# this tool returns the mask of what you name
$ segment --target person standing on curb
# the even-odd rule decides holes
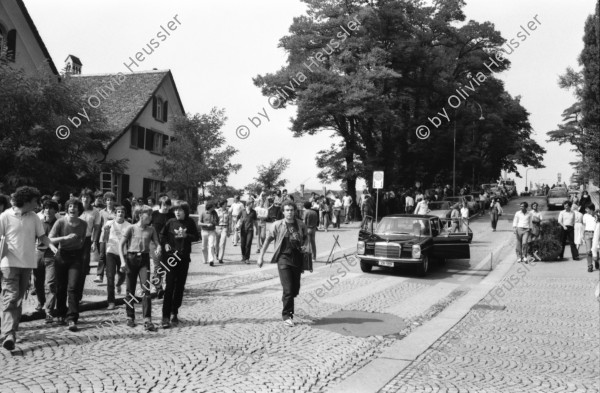
[[[492,200],[490,207],[490,211],[491,225],[494,233],[496,231],[497,223],[500,215],[501,216],[503,212],[501,205],[499,201],[499,198],[495,197]]]
[[[57,286],[56,307],[56,313],[59,319],[59,324],[64,325],[68,322],[68,329],[73,332],[78,330],[77,325],[79,314],[79,286],[84,257],[85,243],[87,231],[87,222],[79,218],[83,211],[83,204],[78,199],[71,199],[64,204],[68,215],[56,221],[49,235],[50,240],[54,243],[59,243],[59,249],[55,258],[55,266]]]
[[[216,228],[216,241],[215,245],[216,251],[216,256],[218,260],[219,264],[223,264],[223,260],[225,252],[226,242],[228,236],[230,236],[230,216],[227,207],[227,200],[223,200],[219,202],[219,208],[216,210],[219,218],[218,224]]]
[[[516,251],[519,263],[523,262],[527,263],[528,247],[529,237],[532,226],[532,219],[533,217],[531,213],[527,211],[528,206],[528,202],[520,202],[520,211],[516,212],[513,221],[513,228],[517,241]]]
[[[54,252],[58,251],[46,235],[41,221],[34,211],[38,206],[40,193],[36,188],[26,186],[18,188],[12,196],[13,206],[0,214],[0,237],[5,237],[5,255],[1,256],[0,265],[2,284],[2,308],[1,329],[3,337],[3,347],[8,350],[14,349],[18,329],[22,311],[22,303],[29,284],[32,269],[36,268],[36,250],[35,245],[36,239],[50,248]]]
[[[193,219],[189,218],[190,209],[188,204],[184,202],[174,208],[175,218],[169,220],[163,228],[160,234],[161,243],[164,244],[167,260],[172,262],[167,264],[170,267],[166,274],[166,286],[162,310],[162,328],[168,328],[173,324],[179,324],[178,311],[181,306],[191,258],[192,242],[199,241],[199,235],[196,224]]]
[[[264,253],[271,241],[275,240],[275,251],[272,258],[271,263],[277,263],[280,279],[283,289],[282,303],[283,303],[282,317],[285,325],[290,327],[294,326],[293,318],[294,314],[294,298],[298,296],[300,288],[303,262],[302,253],[306,251],[308,237],[306,227],[302,221],[295,218],[295,214],[296,206],[291,201],[287,201],[282,204],[284,219],[275,222],[268,234],[263,248],[258,258],[257,264],[260,269],[263,264]]]
[[[237,227],[240,231],[240,239],[242,258],[242,263],[249,264],[252,243],[254,232],[254,228],[257,217],[257,212],[253,209],[254,203],[254,199],[249,198],[244,209],[240,213],[237,218]]]
[[[562,246],[559,258],[559,261],[563,259],[567,238],[569,241],[573,260],[579,260],[579,256],[577,248],[575,244],[574,237],[575,213],[571,209],[572,203],[568,201],[563,203],[564,210],[560,212],[558,218],[558,222],[562,229],[561,238],[562,242]]]
[[[215,210],[215,205],[211,202],[207,202],[205,206],[206,210],[202,214],[199,219],[198,225],[201,229],[202,249],[204,261],[205,265],[208,262],[211,267],[214,266],[215,254],[216,233],[215,229],[219,221],[219,217]]]
[[[591,203],[586,206],[586,213],[583,217],[582,221],[584,226],[584,238],[586,246],[587,258],[588,272],[593,272],[594,265],[593,261],[594,257],[593,248],[593,242],[595,230],[598,223],[594,215],[595,205]],[[597,257],[597,249],[596,251],[596,260],[595,265],[596,269],[600,269],[599,263]]]
[[[126,210],[124,206],[119,206],[115,209],[116,219],[107,222],[102,231],[100,243],[104,245],[106,253],[107,298],[108,304],[107,310],[111,310],[115,309],[115,274],[117,278],[116,286],[118,294],[121,294],[121,287],[125,279],[125,275],[121,271],[121,265],[119,249],[123,235],[132,224],[125,220],[126,214]]]

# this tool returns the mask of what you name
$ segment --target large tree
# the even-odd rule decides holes
[[[104,146],[112,136],[100,111],[88,110],[89,122],[84,122],[76,129],[72,129],[69,136],[64,128],[57,131],[58,126],[69,125],[68,118],[76,115],[84,102],[85,92],[72,83],[68,75],[61,77],[39,71],[35,74],[26,74],[23,70],[14,68],[3,52],[0,56],[0,154],[0,184],[6,193],[22,185],[33,185],[45,194],[59,189],[64,194],[83,187],[97,187],[101,171],[124,171],[127,160],[111,161],[105,159],[107,152]]]
[[[236,173],[242,165],[232,163],[231,159],[238,152],[234,147],[224,145],[226,141],[221,129],[226,119],[223,109],[214,108],[207,114],[199,114],[176,117],[173,123],[174,140],[166,147],[163,158],[157,162],[157,168],[152,171],[154,175],[167,181],[167,188],[194,205],[197,201],[197,189],[211,187],[218,188],[227,184],[228,176],[232,173]]]
[[[258,176],[254,178],[255,182],[249,184],[244,188],[253,194],[258,194],[262,191],[270,192],[285,186],[288,180],[281,178],[281,177],[290,164],[292,160],[282,157],[266,165],[261,165],[257,167]]]
[[[584,48],[579,57],[580,71],[576,71],[569,67],[559,79],[559,86],[573,92],[577,101],[562,113],[563,123],[558,125],[557,129],[547,132],[550,142],[557,142],[561,144],[568,143],[572,145],[581,158],[579,161],[572,163],[580,175],[579,181],[586,182],[591,179],[598,184],[600,180],[600,77],[599,69],[600,65],[600,49],[598,42],[600,33],[598,16],[600,12],[600,0],[597,4],[595,16],[590,15],[586,21],[583,35]]]
[[[448,105],[446,100],[461,86],[472,85],[475,78],[486,82],[475,86],[475,99],[485,106],[487,122],[483,125],[473,125],[471,110],[461,106],[451,120],[456,121],[458,137],[462,142],[457,150],[457,168],[461,168],[458,181],[470,180],[475,159],[490,154],[494,156],[486,162],[486,170],[478,173],[479,178],[497,177],[502,169],[515,170],[517,164],[524,163],[539,167],[544,150],[530,139],[531,129],[527,121],[527,114],[516,99],[511,98],[492,73],[507,69],[511,62],[507,60],[490,67],[494,55],[505,41],[490,23],[464,22],[463,0],[434,1],[432,6],[426,6],[419,0],[382,0],[368,4],[359,0],[302,0],[308,4],[308,14],[294,19],[289,35],[282,38],[280,44],[288,53],[287,65],[276,73],[255,77],[254,82],[269,99],[273,107],[297,106],[298,111],[291,128],[295,136],[333,130],[341,139],[339,153],[332,157],[330,149],[319,152],[318,163],[327,166],[330,162],[338,167],[327,170],[343,172],[335,178],[342,178],[349,193],[355,192],[356,177],[363,177],[369,184],[371,171],[378,169],[386,172],[387,186],[412,184],[416,180],[431,182],[436,175],[449,179],[451,172],[453,125],[443,124],[424,142],[415,135],[415,128]],[[516,138],[505,143],[493,135],[493,127],[500,127]],[[471,144],[471,130],[474,126],[478,128],[475,142]],[[530,155],[521,148],[522,144],[534,150]],[[509,117],[514,113],[520,115],[516,121]],[[483,151],[487,146],[495,150],[490,153]],[[326,170],[321,176],[333,178]],[[465,175],[464,166],[470,167]]]

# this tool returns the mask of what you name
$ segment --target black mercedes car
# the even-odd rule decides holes
[[[360,260],[360,264],[362,272],[370,272],[374,266],[386,267],[413,266],[417,267],[421,275],[425,275],[429,270],[430,261],[435,260],[444,263],[446,259],[470,259],[470,245],[473,235],[472,231],[468,228],[462,232],[452,232],[452,226],[447,226],[446,221],[431,215],[420,215],[398,214],[384,217],[376,226],[372,223],[367,223],[360,229],[357,247],[357,256]]]

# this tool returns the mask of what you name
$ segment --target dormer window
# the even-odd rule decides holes
[[[168,118],[168,102],[160,97],[154,96],[153,101],[152,114],[155,119],[162,122],[167,122]]]

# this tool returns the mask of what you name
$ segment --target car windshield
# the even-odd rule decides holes
[[[551,198],[564,198],[568,197],[568,196],[567,192],[563,191],[550,191],[549,196]]]
[[[418,236],[429,236],[430,230],[429,219],[422,219],[411,217],[384,217],[375,229],[375,234],[404,234]]]
[[[433,202],[429,202],[428,206],[430,210],[448,210],[452,207],[450,207],[450,203],[447,201],[437,201]]]

